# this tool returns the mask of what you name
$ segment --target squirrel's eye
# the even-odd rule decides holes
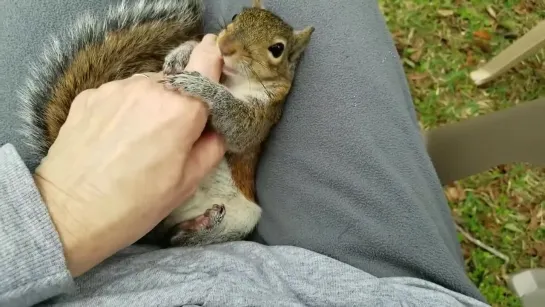
[[[270,46],[268,49],[271,53],[273,56],[273,57],[277,58],[281,56],[284,50],[284,44],[280,43],[276,43],[276,44]]]
[[[236,20],[235,19],[238,15],[239,14],[235,14],[234,16],[233,14],[232,21]]]

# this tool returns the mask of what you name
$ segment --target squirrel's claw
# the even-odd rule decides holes
[[[170,52],[166,57],[163,66],[163,73],[166,75],[173,75],[178,74],[183,72],[189,61],[192,52],[194,48],[198,43],[197,41],[187,41],[182,44]]]

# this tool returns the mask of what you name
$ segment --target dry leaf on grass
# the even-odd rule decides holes
[[[473,43],[481,52],[486,53],[491,53],[492,49],[491,45],[490,45],[489,41],[484,40],[480,39],[475,39],[473,42]]]
[[[437,10],[438,15],[439,15],[443,17],[447,17],[452,16],[454,15],[454,11],[445,9],[441,9]]]
[[[410,57],[411,61],[415,62],[419,62],[422,57],[423,53],[423,49],[417,49],[415,52],[410,55]]]
[[[514,6],[513,10],[519,15],[525,15],[529,13],[529,7],[525,4],[527,3],[523,2],[519,4],[515,6]]]
[[[497,234],[499,230],[500,232],[501,227],[498,223],[494,215],[492,214],[487,214],[482,217],[482,222],[484,227],[489,231],[494,234]]]
[[[497,18],[497,14],[491,5],[488,5],[486,9],[488,14],[494,19],[496,19]]]
[[[504,225],[504,228],[513,232],[519,233],[523,233],[523,231],[514,224],[512,223],[508,223]]]
[[[536,256],[539,257],[545,257],[545,243],[540,241],[536,242],[535,241],[534,248],[536,252]]]
[[[540,222],[538,217],[536,217],[538,216],[534,214],[530,217],[530,221],[528,224],[527,228],[528,232],[533,232],[537,231],[540,226]]]
[[[451,202],[457,202],[465,200],[466,196],[466,192],[465,191],[460,185],[456,184],[457,185],[446,187],[445,192],[447,199]]]
[[[464,64],[465,67],[472,67],[476,65],[477,65],[477,61],[473,55],[472,51],[470,50],[469,49],[466,53],[466,60]]]
[[[414,81],[419,81],[427,78],[430,76],[426,73],[409,73],[408,76],[409,80]]]
[[[489,41],[491,38],[491,36],[489,32],[485,30],[479,30],[472,33],[475,38],[483,39],[481,40]]]
[[[419,37],[414,39],[414,42],[410,45],[413,47],[414,51],[409,57],[412,62],[419,62],[423,55],[425,50],[424,51],[425,42],[423,38]]]

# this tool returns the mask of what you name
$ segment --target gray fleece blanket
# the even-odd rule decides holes
[[[376,1],[346,0],[340,4],[327,0],[305,0],[291,1],[269,0],[264,4],[298,28],[308,25],[315,26],[316,32],[299,68],[297,78],[282,119],[268,141],[257,173],[257,192],[264,214],[253,240],[268,245],[287,245],[305,248],[269,247],[247,243],[229,244],[202,250],[130,251],[131,256],[120,256],[78,282],[87,303],[113,301],[145,305],[146,298],[176,298],[188,304],[185,296],[207,297],[214,304],[231,295],[245,299],[243,291],[258,291],[246,294],[250,303],[270,288],[270,293],[259,306],[276,296],[283,305],[310,304],[322,300],[369,301],[402,298],[420,304],[434,302],[429,296],[421,302],[421,291],[430,291],[431,283],[424,287],[417,283],[425,280],[450,290],[481,300],[482,296],[465,274],[460,248],[445,197],[418,131],[416,117],[402,67]],[[0,1],[0,42],[0,144],[11,143],[17,148],[31,171],[38,161],[30,161],[20,138],[15,132],[19,124],[15,113],[18,107],[16,92],[27,74],[26,65],[41,53],[43,41],[51,34],[61,30],[86,8],[101,15],[114,0],[67,0],[47,1]],[[248,0],[205,0],[207,32],[215,30],[222,19],[229,20]],[[38,205],[18,199],[22,207]],[[17,249],[18,253],[29,254],[29,249]],[[200,292],[193,294],[194,285],[200,285]],[[131,302],[128,292],[140,299]],[[406,287],[413,282],[415,286],[408,293]],[[141,264],[138,268],[129,265],[132,261]],[[233,290],[235,283],[242,287]],[[245,261],[247,268],[239,267]]]

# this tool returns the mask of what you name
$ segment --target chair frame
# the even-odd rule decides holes
[[[476,85],[481,85],[493,80],[505,72],[525,59],[537,53],[540,49],[545,48],[545,21],[542,21],[524,35],[518,39],[509,46],[494,57],[480,68],[470,73],[470,76]]]

